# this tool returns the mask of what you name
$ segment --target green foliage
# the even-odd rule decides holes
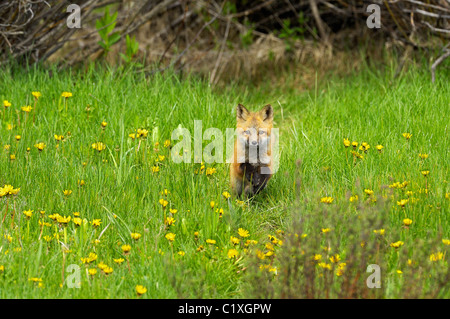
[[[105,8],[104,16],[96,20],[96,28],[102,40],[97,43],[103,48],[106,56],[110,50],[111,46],[118,42],[121,36],[120,36],[119,32],[112,33],[116,25],[117,21],[118,12],[114,12],[111,16],[108,8]]]
[[[139,49],[139,44],[136,40],[134,35],[131,39],[129,35],[126,35],[126,54],[120,53],[121,58],[127,63],[131,63],[134,57],[137,53]]]
[[[303,12],[300,12],[297,20],[298,24],[297,26],[291,26],[291,20],[287,19],[283,20],[282,27],[281,31],[279,31],[278,36],[285,41],[286,49],[288,52],[293,50],[293,46],[295,42],[299,40],[303,40],[305,35],[306,29],[307,18],[305,18]]]

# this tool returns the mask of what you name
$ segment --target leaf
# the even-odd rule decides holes
[[[119,32],[116,32],[114,33],[109,36],[109,40],[108,41],[110,46],[111,46],[120,40],[120,36],[121,37]]]

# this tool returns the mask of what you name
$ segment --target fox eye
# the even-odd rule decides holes
[[[249,135],[250,133],[250,131],[248,130],[246,130],[242,133]]]
[[[267,133],[265,132],[267,131],[261,130],[259,131],[259,135],[263,135]]]

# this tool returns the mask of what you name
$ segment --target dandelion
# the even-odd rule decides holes
[[[74,217],[72,221],[73,221],[73,223],[77,226],[81,226],[82,222],[82,219],[78,217]]]
[[[374,230],[373,232],[378,235],[382,235],[381,236],[385,234],[385,229],[377,229],[379,230]]]
[[[370,189],[364,189],[365,195],[366,193],[369,197],[370,196],[374,194],[374,191]]]
[[[68,226],[67,225],[70,221],[71,220],[71,216],[65,217],[67,216],[64,216],[58,215],[56,219],[58,223],[64,226]]]
[[[91,277],[96,275],[97,273],[97,269],[93,268],[90,268],[88,271],[88,272]]]
[[[178,251],[178,253],[177,254],[181,256],[184,256],[185,254],[185,252],[183,251]]]
[[[57,142],[61,141],[65,138],[63,137],[65,136],[61,135],[54,134],[54,137]]]
[[[137,129],[137,137],[147,138],[149,131],[145,129]]]
[[[92,226],[96,227],[100,226],[101,222],[101,219],[94,219],[94,221],[93,219],[91,223],[92,225]]]
[[[432,261],[435,262],[443,259],[444,255],[442,252],[435,252],[437,253],[432,253],[429,258],[431,262]]]
[[[68,197],[69,196],[72,194],[72,190],[64,190],[63,192],[64,196]]]
[[[3,100],[3,105],[5,109],[9,108],[12,104],[7,100]]]
[[[211,239],[207,239],[206,242],[207,243],[212,245],[216,244],[216,240]]]
[[[97,260],[98,255],[92,252],[90,253],[89,253],[88,257],[84,258],[81,258],[81,260],[83,264],[88,263],[90,263],[96,260]]]
[[[239,255],[239,252],[235,249],[229,249],[227,253],[227,257],[230,259],[235,258]]]
[[[430,171],[428,170],[422,170],[421,173],[424,177],[427,177],[429,175]]]
[[[442,239],[442,243],[445,245],[450,246],[450,240],[448,239]]]
[[[341,259],[341,258],[339,254],[337,254],[335,255],[330,257],[329,260],[333,263],[338,263]]]
[[[171,214],[176,214],[178,210],[176,209],[174,209],[170,208],[169,211]]]
[[[212,175],[217,172],[216,168],[207,168],[205,174],[206,172],[207,177],[209,175]]]
[[[354,150],[355,149],[356,149],[359,144],[357,143],[359,142],[353,141],[351,144]]]
[[[332,197],[322,197],[320,200],[321,203],[331,204],[334,200],[334,198]]]
[[[349,200],[350,202],[354,202],[358,201],[358,195],[354,195],[350,197]]]
[[[104,268],[103,271],[106,275],[108,275],[112,273],[113,272],[113,268],[108,266]]]
[[[231,197],[231,196],[229,192],[226,191],[221,194],[225,197],[223,198],[227,199]]]
[[[102,129],[105,129],[108,124],[106,121],[103,121],[99,124],[101,124]]]
[[[131,233],[131,238],[137,241],[138,240],[140,239],[142,235],[139,233]]]
[[[20,141],[21,137],[21,135],[16,135],[15,137],[16,141]]]
[[[147,288],[143,287],[145,286],[140,285],[136,285],[135,289],[138,296],[140,296],[146,293],[147,292]]]
[[[171,143],[171,141],[169,140],[165,140],[164,144],[162,145],[166,148],[170,147]]]
[[[428,154],[424,153],[419,153],[418,155],[420,159],[424,160],[428,158]]]
[[[67,99],[68,98],[73,96],[74,95],[70,92],[63,91],[65,92],[62,92],[61,96]]]
[[[376,149],[377,149],[379,153],[381,153],[384,147],[382,146],[384,145],[376,145]]]
[[[343,140],[344,145],[346,148],[350,146],[351,144],[350,140],[346,138],[344,138],[344,142]]]
[[[121,246],[122,251],[125,255],[129,253],[131,250],[131,246],[126,244]]]
[[[32,216],[33,210],[26,210],[28,211],[23,211],[23,213],[27,219],[30,219]]]
[[[163,199],[161,199],[160,198],[159,203],[164,209],[168,204],[168,201]]]
[[[230,238],[231,243],[235,245],[239,244],[240,240],[239,238],[232,236]]]
[[[100,262],[97,266],[100,270],[104,270],[107,266],[108,267],[104,262]]]
[[[40,96],[41,98],[41,93],[37,91],[35,91],[31,93],[34,97],[37,101],[39,98]]]
[[[321,254],[316,254],[313,256],[313,260],[316,261],[317,261],[321,260],[322,256]]]
[[[397,201],[397,205],[403,208],[405,207],[405,206],[409,201],[409,199],[403,199],[399,201]]]
[[[361,142],[361,145],[359,149],[361,151],[363,151],[367,153],[367,152],[370,148],[370,146],[367,142],[363,142],[362,144]]]
[[[326,233],[330,232],[332,230],[329,228],[323,228],[322,227],[321,232],[325,234]]]
[[[38,143],[33,146],[36,148],[41,152],[46,146],[46,144],[42,142]]]
[[[113,259],[114,262],[119,265],[123,263],[124,261],[124,259],[122,258],[116,258],[118,259]]]
[[[96,142],[91,145],[91,146],[93,149],[98,151],[99,152],[104,151],[102,150],[106,149],[105,143],[104,145],[102,142]]]
[[[175,238],[176,234],[173,233],[169,233],[165,235],[165,237],[169,242],[173,242]]]
[[[21,109],[23,111],[26,113],[30,113],[33,108],[29,105],[30,106],[22,106]]]
[[[214,201],[210,201],[210,205],[211,209],[213,209],[215,205],[215,202]]]
[[[238,234],[239,236],[244,238],[249,236],[249,231],[242,228],[239,228],[238,230]]]
[[[396,241],[398,242],[394,242],[389,245],[394,248],[398,248],[404,245],[404,242],[402,241]]]
[[[152,173],[156,173],[160,171],[160,170],[159,166],[152,166],[151,171],[152,169]]]
[[[406,132],[401,135],[408,141],[412,136],[412,135],[413,134],[409,133]]]
[[[404,226],[408,227],[409,226],[412,224],[412,220],[408,218],[404,219],[403,218],[403,222]]]
[[[172,217],[169,217],[165,218],[164,224],[168,226],[175,225],[173,224],[177,221]]]

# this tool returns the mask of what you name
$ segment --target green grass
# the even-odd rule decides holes
[[[145,78],[142,74],[102,70],[91,67],[84,71],[48,71],[41,69],[25,70],[13,67],[1,73],[0,97],[13,105],[0,114],[0,185],[9,184],[21,189],[17,196],[0,199],[0,217],[6,216],[0,228],[0,290],[0,298],[131,298],[136,296],[135,285],[144,285],[147,289],[144,298],[238,298],[245,295],[244,286],[253,280],[246,273],[255,248],[265,252],[269,234],[281,238],[293,230],[293,222],[298,216],[296,203],[307,202],[306,211],[329,207],[319,199],[328,195],[334,198],[331,207],[347,203],[349,195],[358,194],[360,203],[365,201],[364,189],[373,189],[378,201],[385,198],[393,201],[384,208],[385,246],[398,240],[406,242],[399,251],[407,256],[414,252],[414,240],[450,238],[449,193],[449,154],[450,150],[448,100],[448,72],[434,85],[430,83],[429,74],[413,69],[395,80],[390,71],[380,72],[366,71],[344,79],[335,78],[321,84],[313,91],[302,93],[291,89],[249,88],[229,86],[221,90],[213,90],[204,82],[192,76],[182,80],[170,74]],[[216,127],[225,133],[225,129],[235,127],[235,107],[239,102],[255,110],[270,102],[274,107],[276,127],[280,128],[280,168],[263,193],[241,205],[232,198],[226,200],[221,193],[228,190],[228,165],[208,163],[203,171],[200,164],[174,164],[170,158],[170,148],[163,145],[174,129],[181,125],[193,132],[194,120],[202,120],[203,128]],[[343,143],[343,138],[369,143],[371,147],[363,160],[355,160]],[[81,289],[69,288],[63,282],[71,273],[65,270],[71,263],[81,267]],[[387,268],[382,271],[388,279],[398,269],[406,267],[390,248],[386,250]],[[393,190],[385,186],[398,182],[409,181],[407,188],[418,201],[401,208],[395,202],[408,197],[403,190]],[[345,220],[319,218],[322,227],[330,227],[340,239],[346,237]],[[78,211],[85,224],[77,227],[71,220],[66,228],[48,218],[54,213],[72,217]],[[133,140],[128,136],[140,127],[149,130],[147,139]],[[418,262],[429,265],[428,256],[435,251],[447,252],[449,247],[439,243]],[[281,272],[284,264],[275,257],[284,247],[277,245],[271,265]],[[170,216],[169,208],[177,209],[174,226],[166,227],[163,219]],[[387,293],[401,288],[401,283],[386,279]],[[101,261],[112,267],[114,272],[106,276],[97,266]],[[302,228],[308,235],[319,231],[317,221]],[[87,265],[80,260],[95,252],[98,259]],[[90,146],[100,140],[107,148],[99,153]],[[353,206],[345,209],[347,216],[358,216],[359,210]],[[227,253],[233,247],[240,253],[236,260],[228,258]],[[31,104],[35,112],[27,115],[19,107]],[[407,217],[414,221],[408,229],[402,228],[402,220]],[[249,230],[249,238],[239,238],[238,228]],[[131,252],[124,256],[121,247],[124,243],[131,245]],[[33,146],[40,141],[47,145],[41,153]],[[31,91],[39,91],[43,94],[35,104]],[[164,236],[170,231],[177,235],[171,243]],[[27,210],[35,211],[29,221],[22,212]],[[30,281],[32,277],[41,278],[43,287]],[[60,96],[64,90],[74,95],[66,100]],[[138,241],[131,238],[132,231],[143,235]],[[235,246],[230,240],[231,235],[242,240]],[[162,197],[169,202],[165,210],[159,202]],[[413,133],[409,142],[401,135],[405,132]],[[93,276],[87,276],[87,268],[99,271]],[[419,160],[418,153],[428,153],[428,159]],[[420,172],[425,169],[431,171],[426,180]],[[205,175],[206,168],[217,169],[212,175]],[[247,239],[257,240],[258,244],[244,245]],[[95,228],[91,222],[101,218],[101,225]],[[381,154],[374,148],[378,144],[385,146]],[[335,249],[345,250],[345,239]],[[65,136],[58,144],[54,134]],[[112,259],[125,258],[119,266]],[[448,268],[446,253],[441,263]],[[72,195],[64,196],[63,190],[72,190]],[[206,239],[214,239],[217,244],[207,244]],[[47,222],[51,226],[40,226],[39,221]],[[107,121],[107,127],[101,128],[101,121]],[[222,219],[216,210],[221,208],[223,212]],[[169,195],[160,195],[165,188]],[[426,182],[429,193],[424,194]],[[151,171],[157,165],[159,172]]]

